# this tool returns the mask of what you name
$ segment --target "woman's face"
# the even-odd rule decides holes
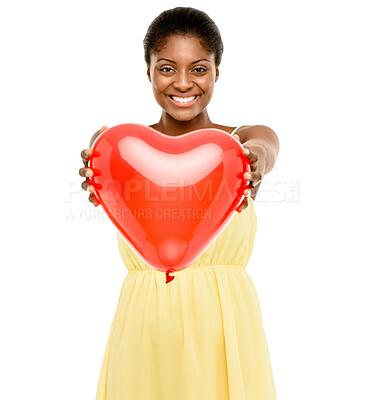
[[[151,82],[154,96],[159,105],[170,115],[175,119],[181,121],[187,121],[191,120],[201,113],[208,105],[212,97],[215,83],[219,75],[219,71],[215,64],[214,54],[208,53],[201,45],[197,37],[185,37],[178,35],[174,35],[169,38],[165,47],[158,52],[151,55],[151,64],[147,71],[148,77]]]

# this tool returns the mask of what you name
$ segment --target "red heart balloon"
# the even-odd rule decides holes
[[[201,129],[178,136],[165,135],[149,127],[137,124],[123,124],[105,130],[94,143],[89,165],[95,173],[90,180],[95,188],[95,196],[120,233],[135,252],[150,266],[167,274],[184,269],[195,261],[217,237],[230,221],[244,197],[243,193],[250,183],[243,176],[246,171],[250,171],[249,161],[243,153],[241,144],[228,133],[217,129]]]

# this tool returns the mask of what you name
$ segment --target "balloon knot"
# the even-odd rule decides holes
[[[168,275],[170,274],[172,270],[168,270],[166,273],[166,284],[172,281],[175,277],[174,275],[170,276]]]

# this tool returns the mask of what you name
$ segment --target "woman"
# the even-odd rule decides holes
[[[235,136],[244,145],[243,150],[251,162],[252,172],[244,175],[251,183],[239,211],[209,248],[189,267],[176,273],[175,285],[165,285],[165,275],[144,263],[130,248],[121,236],[117,234],[120,253],[128,270],[111,328],[99,379],[96,400],[139,399],[150,400],[274,400],[276,396],[271,367],[256,290],[245,268],[252,253],[257,224],[253,203],[264,175],[273,169],[279,149],[278,137],[273,130],[263,125],[231,127],[211,122],[206,108],[212,98],[214,85],[218,78],[223,46],[218,28],[206,13],[192,8],[178,7],[163,12],[151,23],[144,40],[145,57],[148,78],[151,82],[155,99],[162,108],[161,119],[150,127],[165,134],[175,136],[203,128],[217,128]],[[80,168],[79,175],[89,178],[94,173],[88,166],[88,159],[92,153],[91,148],[81,151],[85,168]],[[86,178],[81,187],[91,192],[89,199],[97,206],[94,189]],[[92,136],[90,148],[96,138],[105,127]]]

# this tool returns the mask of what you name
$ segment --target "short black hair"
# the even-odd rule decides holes
[[[161,50],[172,35],[193,36],[198,38],[203,48],[207,50],[210,54],[215,54],[215,62],[216,66],[220,65],[224,48],[220,32],[216,24],[205,12],[189,7],[176,7],[176,8],[165,10],[152,21],[143,40],[144,50],[144,56],[147,66],[150,66],[151,54]]]

